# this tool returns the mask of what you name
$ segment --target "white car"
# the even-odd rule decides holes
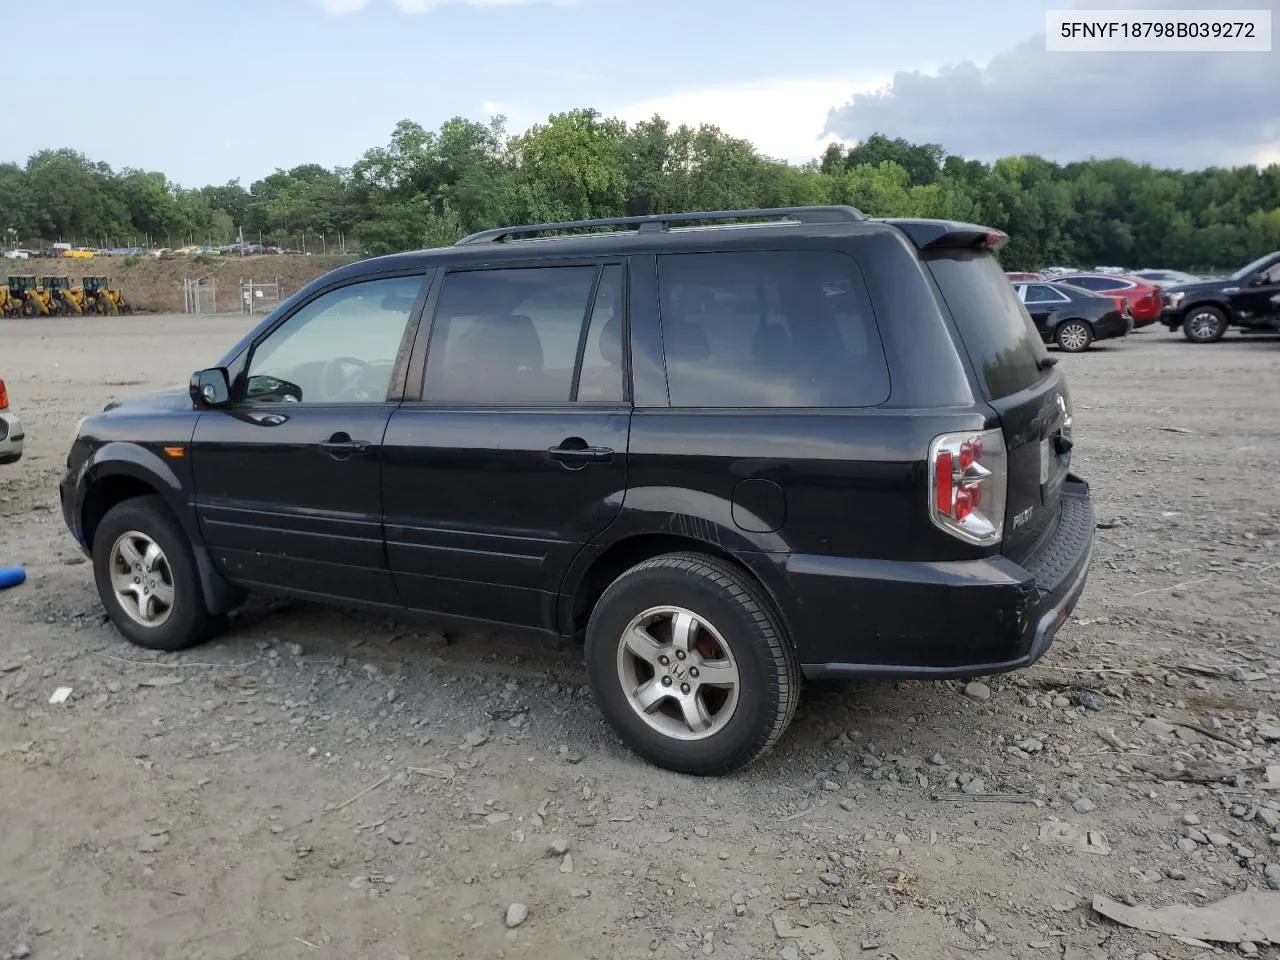
[[[0,465],[16,463],[22,457],[25,434],[21,420],[9,410],[8,392],[3,380],[0,378]]]

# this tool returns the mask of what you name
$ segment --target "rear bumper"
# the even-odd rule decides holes
[[[795,555],[787,561],[794,598],[789,619],[806,676],[813,678],[878,676],[902,679],[965,677],[1006,672],[1032,665],[1046,653],[1063,621],[1072,613],[1085,587],[1093,551],[1095,522],[1089,486],[1072,475],[1064,485],[1061,510],[1055,530],[1034,554],[1019,564],[1001,555],[977,561],[933,563],[869,561]]]
[[[1130,333],[1134,326],[1135,321],[1127,315],[1116,312],[1103,317],[1093,324],[1095,339],[1100,340],[1124,337]]]
[[[10,412],[0,412],[0,465],[12,464],[22,459],[25,439],[25,431],[21,420],[14,414]]]

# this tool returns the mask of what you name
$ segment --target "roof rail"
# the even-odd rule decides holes
[[[670,224],[769,217],[794,219],[804,223],[846,223],[867,220],[866,216],[854,207],[845,205],[823,205],[703,212],[659,214],[504,227],[481,231],[459,239],[455,245],[464,245],[502,241],[511,236],[568,230],[607,227],[638,226],[638,232],[652,232],[665,231]]]

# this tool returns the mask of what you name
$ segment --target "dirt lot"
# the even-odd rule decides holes
[[[96,257],[90,260],[70,259],[32,259],[24,261],[0,260],[0,284],[8,275],[69,276],[76,284],[86,275],[111,277],[113,287],[122,288],[128,304],[141,311],[180,312],[184,310],[184,278],[214,281],[212,289],[218,311],[239,311],[239,283],[249,280],[259,283],[280,283],[285,297],[295,292],[313,279],[355,258],[341,255],[311,255],[211,256],[174,256],[158,259],[149,256],[129,258],[115,257]],[[87,323],[113,322],[90,316],[80,321]]]
[[[0,472],[0,562],[27,564],[29,582],[0,596],[0,956],[138,958],[740,958],[1188,958],[1213,955],[1210,946],[1132,930],[1102,919],[1090,907],[1095,895],[1142,904],[1207,904],[1240,890],[1280,884],[1280,793],[1265,789],[1265,765],[1280,764],[1280,481],[1280,339],[1229,340],[1197,348],[1160,330],[1062,361],[1077,400],[1075,468],[1095,484],[1100,530],[1093,575],[1080,607],[1041,666],[987,682],[812,685],[779,751],[734,779],[693,780],[645,767],[611,737],[587,693],[578,649],[502,638],[442,637],[416,627],[297,603],[255,602],[220,642],[176,656],[130,649],[104,621],[87,566],[61,524],[55,485],[76,420],[114,396],[182,382],[245,329],[242,317],[116,319],[92,331],[73,321],[0,322],[0,371],[30,432],[27,458]],[[1094,834],[1088,851],[1055,839],[1051,821]],[[504,920],[514,902],[529,912],[514,930]],[[58,686],[74,688],[65,705],[48,704]]]

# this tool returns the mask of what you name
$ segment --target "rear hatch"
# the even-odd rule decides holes
[[[1071,400],[1063,375],[1045,349],[1032,320],[988,247],[950,247],[944,243],[923,249],[923,260],[951,312],[988,403],[999,415],[1007,453],[1007,489],[1002,552],[1017,562],[1027,558],[1056,527],[1062,487],[1070,462]]]

